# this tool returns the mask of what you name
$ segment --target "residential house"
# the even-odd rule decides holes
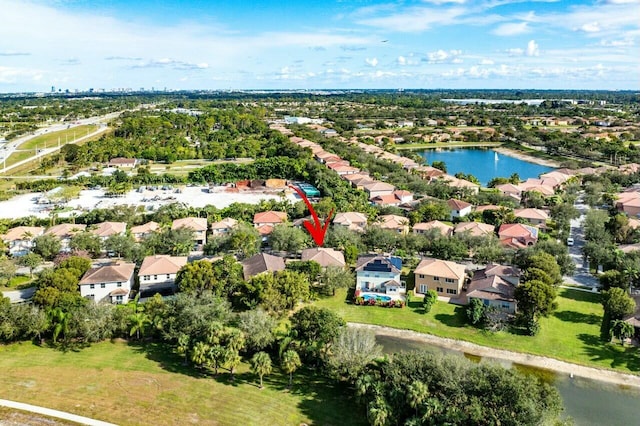
[[[173,221],[171,230],[174,230],[182,228],[187,229],[192,231],[193,233],[194,248],[197,250],[201,250],[206,243],[207,222],[207,218],[191,217],[186,217],[188,218],[177,219]]]
[[[134,168],[137,164],[137,159],[133,158],[117,157],[112,159],[108,162],[108,166],[111,167]]]
[[[404,190],[397,190],[392,193],[387,195],[380,195],[371,199],[371,203],[381,206],[399,206],[406,203],[413,201],[413,195],[411,192]]]
[[[331,248],[318,247],[314,248],[309,248],[302,251],[301,258],[302,261],[315,261],[322,267],[326,267],[330,266],[341,267],[345,267],[345,261],[343,253]]]
[[[398,257],[381,255],[369,254],[358,257],[356,268],[356,291],[371,292],[380,292],[395,295],[406,292],[406,290],[401,280],[402,259]]]
[[[451,219],[464,217],[470,214],[472,210],[473,205],[467,202],[461,200],[453,199],[454,198],[447,200],[447,204],[451,210],[450,215]]]
[[[97,302],[106,301],[117,304],[126,304],[129,299],[129,294],[133,284],[135,264],[127,262],[96,266],[90,269],[85,273],[79,283],[80,293],[82,297],[88,298]]]
[[[224,235],[228,233],[238,225],[238,221],[232,218],[225,218],[220,221],[212,223],[211,227],[212,233],[215,236]]]
[[[285,270],[285,263],[284,258],[264,253],[260,253],[242,261],[244,279],[247,280],[256,275],[267,272],[273,272]]]
[[[265,237],[270,234],[273,230],[275,226],[283,223],[287,221],[287,216],[286,212],[274,211],[267,211],[265,212],[261,212],[254,215],[253,223],[254,225],[262,236]]]
[[[519,277],[520,273],[518,269],[513,267],[496,264],[489,264],[483,269],[475,271],[467,290],[467,297],[468,301],[475,298],[481,300],[485,306],[490,306],[507,313],[514,314],[517,308],[517,303],[514,296],[515,290],[519,282]]]
[[[494,187],[503,195],[508,196],[515,199],[520,200],[522,194],[522,190],[518,185],[510,183],[498,185]]]
[[[368,194],[370,199],[380,196],[388,195],[392,194],[395,190],[395,186],[392,185],[385,182],[375,181],[374,182],[364,185],[364,189]]]
[[[443,236],[451,236],[453,233],[453,227],[437,220],[434,220],[429,222],[423,223],[417,223],[413,225],[413,233],[418,234],[424,234],[432,230],[436,230]]]
[[[69,245],[72,237],[76,234],[85,230],[87,225],[83,224],[67,224],[59,224],[48,228],[44,233],[46,235],[52,235],[56,237],[60,240],[61,244],[61,252],[69,252],[70,250]]]
[[[363,232],[367,224],[367,217],[365,214],[357,212],[342,212],[336,214],[333,220],[333,225],[343,226],[355,231]]]
[[[376,223],[383,229],[387,229],[398,233],[405,234],[409,233],[409,220],[404,217],[396,215],[383,215],[378,218]]]
[[[428,290],[435,290],[439,296],[456,298],[461,294],[466,276],[465,269],[465,265],[449,261],[431,258],[426,258],[420,262],[414,271],[415,283],[415,295],[425,295]]]
[[[640,214],[640,193],[635,191],[630,191],[628,192],[624,192],[617,194],[617,198],[615,202],[615,206],[617,209],[622,211],[631,217],[638,217]]]
[[[515,224],[505,224],[501,225],[498,231],[498,236],[502,244],[515,249],[522,248],[533,245],[538,241],[538,228],[531,226],[517,223]]]
[[[455,225],[454,234],[467,233],[471,236],[482,236],[493,235],[495,229],[493,225],[483,223],[479,222],[461,222]]]
[[[45,227],[20,226],[9,229],[5,234],[1,236],[2,241],[8,246],[9,252],[10,255],[16,257],[27,255],[34,246],[33,239],[44,234]]]
[[[514,210],[515,217],[524,219],[528,221],[532,225],[536,226],[545,227],[546,225],[546,221],[550,218],[547,212],[543,210],[534,208],[525,208],[523,209],[518,209]]]
[[[138,278],[140,286],[140,294],[144,297],[148,297],[156,293],[174,293],[177,289],[175,283],[177,273],[181,268],[187,264],[187,256],[177,257],[166,255],[155,255],[145,257],[138,272]]]
[[[98,224],[94,228],[90,230],[91,233],[100,237],[104,242],[108,237],[116,235],[124,235],[126,231],[127,224],[124,222],[103,222]]]
[[[144,224],[137,226],[131,227],[131,233],[134,239],[139,242],[143,240],[153,233],[159,231],[160,226],[157,222],[151,221]]]

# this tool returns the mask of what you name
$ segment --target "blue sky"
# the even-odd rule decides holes
[[[640,0],[533,1],[515,0],[408,0],[400,1],[346,0],[233,1],[211,0],[154,1],[148,0],[0,0],[0,92],[49,91],[51,86],[64,89],[115,88],[228,89],[401,88],[640,89]]]

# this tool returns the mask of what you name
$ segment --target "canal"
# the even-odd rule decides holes
[[[482,185],[486,186],[489,181],[496,177],[508,177],[517,172],[521,180],[529,178],[536,178],[541,174],[551,171],[553,168],[528,162],[517,158],[498,153],[492,149],[484,148],[433,148],[416,152],[430,165],[435,161],[443,161],[447,167],[447,173],[454,175],[459,172],[473,175],[478,178]]]
[[[507,368],[515,368],[527,374],[536,375],[557,388],[562,397],[566,416],[570,416],[578,426],[599,426],[636,425],[640,424],[640,391],[587,379],[572,377],[545,370],[524,366],[501,360],[480,357],[456,351],[444,349],[406,338],[383,335],[377,335],[376,339],[386,353],[422,350],[444,353],[460,356],[464,356],[475,362],[495,362]]]

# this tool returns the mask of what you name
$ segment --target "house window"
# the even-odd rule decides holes
[[[436,287],[436,291],[439,293],[442,293],[444,291],[442,287]]]
[[[154,280],[157,280],[158,278],[158,276],[156,275],[154,275]]]
[[[450,278],[446,278],[445,281],[447,283],[455,283],[455,280]]]
[[[375,274],[374,276],[375,278],[379,278],[380,277],[379,274]]]
[[[440,279],[440,277],[436,276],[434,276],[433,279],[435,281],[439,281]]]
[[[456,295],[457,293],[457,289],[448,289],[446,290],[447,294],[451,294]]]
[[[100,286],[100,288],[105,288],[106,286],[106,284],[105,283],[101,283]]]
[[[506,303],[503,303],[502,306],[503,309],[510,309],[510,304]]]
[[[170,274],[166,274],[166,279],[170,279],[171,278]]]
[[[122,303],[123,301],[123,296],[121,295],[117,295],[116,298],[116,302],[118,303]]]
[[[90,286],[90,289],[95,289],[95,284],[90,284],[89,288]]]
[[[424,279],[425,278],[424,274],[419,274],[419,278]]]
[[[145,282],[146,281],[150,280],[150,276],[149,275],[145,275],[144,278]]]
[[[419,285],[419,292],[423,294],[426,294],[428,290],[427,286],[423,284]]]
[[[118,282],[117,285],[117,287],[122,287],[122,282]]]

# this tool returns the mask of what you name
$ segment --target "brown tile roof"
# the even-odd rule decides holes
[[[358,212],[340,212],[342,213],[337,213],[333,221],[334,223],[346,226],[351,226],[349,225],[356,224],[364,227],[367,223],[367,217],[365,214]]]
[[[122,282],[127,281],[132,277],[135,267],[135,263],[114,263],[116,264],[105,265],[92,268],[87,271],[79,282],[79,285],[95,284],[99,283],[116,282]]]
[[[158,223],[153,221],[151,221],[144,224],[137,226],[131,228],[131,232],[133,235],[140,234],[144,234],[156,231],[161,228],[160,227]]]
[[[408,219],[402,216],[394,215],[384,215],[379,217],[377,222],[381,228],[386,229],[396,229],[408,227],[409,223]]]
[[[514,297],[515,289],[515,285],[508,281],[497,275],[477,279],[474,277],[470,283],[467,292],[467,298],[477,298],[489,300],[502,300],[511,302],[515,301]]]
[[[211,228],[213,230],[233,229],[238,223],[238,221],[232,218],[225,218],[220,221],[212,223]]]
[[[145,257],[139,270],[138,275],[140,276],[145,275],[176,274],[187,262],[187,256],[179,257],[175,257],[167,255],[156,255],[154,256],[149,256]]]
[[[443,235],[450,235],[453,231],[453,226],[448,225],[437,220],[424,223],[417,223],[413,225],[414,232],[419,230],[426,231],[433,229],[437,229]]]
[[[272,255],[264,253],[259,253],[241,262],[243,267],[243,273],[245,280],[247,280],[254,276],[267,271],[271,272],[280,271],[285,269],[285,263],[282,257]]]
[[[530,208],[524,208],[522,209],[518,209],[514,210],[514,215],[517,217],[526,219],[547,220],[550,218],[546,211],[540,209]]]
[[[461,200],[453,199],[454,198],[447,200],[447,204],[451,209],[459,211],[472,206],[473,205],[469,203]]]
[[[90,231],[91,233],[100,237],[108,237],[114,235],[118,235],[124,233],[126,230],[127,224],[124,222],[105,222],[97,224],[96,228]]]
[[[414,272],[416,274],[422,274],[431,276],[435,276],[454,279],[458,280],[464,278],[465,274],[465,265],[459,264],[454,262],[430,258],[426,258],[419,263]]]
[[[186,228],[195,231],[207,231],[207,218],[191,217],[186,217],[188,218],[177,219],[173,221],[172,225],[172,229]]]
[[[333,266],[344,267],[345,265],[345,260],[342,252],[329,248],[318,247],[316,248],[311,248],[303,250],[301,256],[301,261],[314,261],[318,263],[323,267]]]
[[[375,181],[374,182],[364,185],[364,187],[367,192],[374,191],[391,191],[395,190],[395,186],[392,185],[385,182]]]
[[[46,235],[53,235],[59,238],[69,238],[73,235],[86,229],[86,224],[59,224],[48,228],[45,232]]]
[[[6,234],[2,235],[2,239],[5,241],[12,241],[23,240],[28,238],[32,239],[43,234],[46,228],[42,227],[20,226],[9,229]]]
[[[477,222],[459,222],[455,227],[454,233],[460,233],[467,232],[473,236],[482,236],[486,235],[493,234],[495,229],[493,225]]]
[[[499,229],[498,234],[500,238],[521,238],[532,237],[537,239],[538,235],[537,228],[527,225],[517,223],[515,224],[505,224],[501,225]]]
[[[264,223],[273,224],[279,224],[284,222],[287,220],[287,216],[286,212],[274,211],[267,211],[265,212],[261,212],[254,215],[253,223],[256,224]]]

